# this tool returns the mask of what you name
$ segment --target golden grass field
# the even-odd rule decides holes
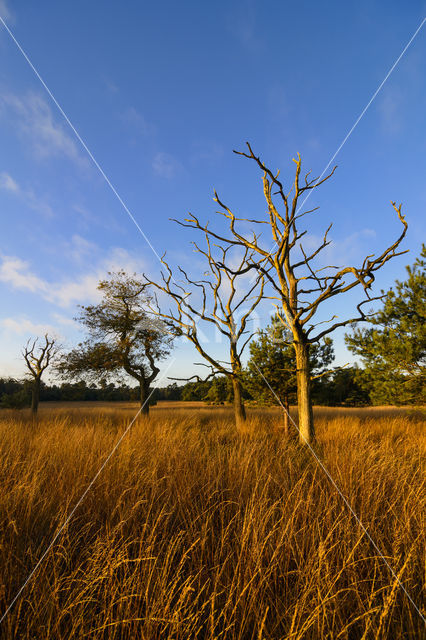
[[[152,410],[150,420],[137,419],[2,623],[1,637],[20,639],[233,639],[323,639],[424,638],[424,622],[311,453],[280,432],[280,411],[251,409],[246,433],[235,433],[230,409],[162,402]],[[0,411],[0,610],[2,615],[135,414],[136,404],[57,404],[41,405],[38,422],[34,425],[26,412]],[[424,461],[426,441],[422,411],[388,409],[316,409],[317,453],[418,607],[424,605]]]

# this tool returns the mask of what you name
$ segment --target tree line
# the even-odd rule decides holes
[[[207,368],[205,376],[192,376],[195,383],[214,381],[208,392],[222,378],[231,389],[237,429],[245,421],[244,395],[248,392],[258,401],[267,398],[282,405],[286,414],[290,401],[297,401],[300,442],[311,442],[315,435],[312,407],[314,390],[327,381],[348,378],[370,398],[401,398],[418,403],[424,396],[425,320],[425,249],[408,273],[408,279],[387,293],[371,294],[377,272],[390,260],[404,253],[399,248],[406,234],[407,224],[400,205],[391,203],[401,230],[392,243],[378,254],[370,254],[356,265],[324,265],[318,259],[329,244],[330,225],[315,248],[305,242],[309,227],[300,228],[302,218],[315,213],[319,207],[307,209],[304,204],[311,193],[332,177],[335,167],[326,177],[312,178],[309,172],[302,178],[300,155],[295,160],[295,174],[291,181],[285,182],[260,159],[247,143],[247,151],[236,153],[252,162],[260,172],[267,214],[251,219],[240,216],[215,193],[215,200],[219,207],[215,227],[193,215],[177,223],[196,232],[200,239],[191,243],[205,266],[202,277],[190,274],[181,265],[174,269],[163,255],[161,279],[117,272],[99,283],[102,299],[99,304],[80,307],[79,319],[87,331],[87,339],[56,361],[55,368],[57,375],[85,380],[91,383],[127,375],[137,381],[142,411],[148,415],[150,390],[159,372],[159,362],[168,355],[176,337],[184,337],[194,346]],[[346,338],[349,349],[362,359],[363,370],[329,371],[333,359],[330,335],[338,328],[348,326],[353,330]],[[37,352],[35,341],[27,345],[24,356],[33,379],[33,408],[36,412],[37,384],[55,349],[54,341],[47,336]],[[353,313],[344,319],[332,314],[334,298],[356,289],[360,292],[360,299]],[[268,299],[275,309],[271,327],[256,335],[250,324],[257,307]],[[204,334],[205,325],[220,333],[227,346],[227,360],[219,360]],[[384,305],[377,315],[364,309],[375,301]],[[248,368],[242,366],[246,349],[251,351]],[[365,322],[368,328],[357,328],[359,322]],[[368,386],[376,388],[373,397]]]

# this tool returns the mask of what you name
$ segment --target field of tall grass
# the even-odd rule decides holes
[[[230,409],[157,407],[149,420],[137,419],[3,621],[0,634],[7,639],[210,639],[323,639],[424,638],[424,621],[397,581],[403,585],[417,606],[422,610],[424,577],[424,459],[426,442],[422,412],[372,409],[357,410],[317,409],[317,453],[382,553],[382,558],[310,451],[280,431],[280,411],[251,409],[246,433],[235,433]],[[129,423],[136,406],[71,407],[42,407],[36,424],[23,412],[0,412],[0,617],[6,609]]]

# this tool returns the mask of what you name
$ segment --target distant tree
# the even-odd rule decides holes
[[[47,332],[44,337],[44,343],[38,344],[38,338],[32,341],[29,339],[22,352],[27,368],[32,379],[32,390],[31,411],[33,415],[37,414],[38,410],[40,393],[41,379],[44,372],[47,369],[58,352],[58,348],[55,339],[49,337]]]
[[[204,400],[210,389],[212,384],[212,380],[210,379],[208,380],[203,380],[189,381],[182,387],[181,398],[184,401],[200,401]]]
[[[394,287],[385,294],[382,307],[377,314],[369,319],[369,327],[361,329],[355,328],[353,333],[345,336],[346,343],[351,352],[359,356],[364,367],[360,383],[369,388],[371,400],[375,404],[426,404],[426,380],[425,376],[426,356],[426,248],[423,244],[421,254],[412,267],[406,266],[407,279],[403,281],[396,280]]]
[[[262,404],[277,404],[277,398],[284,408],[284,429],[287,434],[289,430],[289,404],[295,400],[297,391],[297,365],[295,351],[293,347],[291,335],[277,314],[267,328],[258,332],[257,336],[249,345],[250,356],[245,372],[245,385],[255,400]],[[334,358],[331,338],[324,338],[321,343],[313,344],[309,353],[309,366],[312,380],[326,374]]]
[[[19,380],[9,377],[8,379],[0,378],[0,407],[6,408],[20,409],[31,405],[31,382],[28,380]]]
[[[215,404],[224,404],[227,400],[232,402],[233,398],[232,387],[229,380],[226,376],[216,376],[212,381],[210,388],[204,398],[208,402]]]
[[[136,276],[131,276],[122,271],[108,274],[110,278],[100,281],[98,288],[102,295],[102,300],[96,305],[82,306],[78,319],[88,331],[90,337],[63,357],[57,369],[60,374],[66,377],[78,377],[97,382],[102,378],[104,380],[126,374],[137,380],[139,387],[139,399],[143,414],[148,415],[150,387],[160,370],[157,364],[169,354],[174,336],[170,328],[163,322],[152,318],[147,311],[149,296],[147,284],[140,281]]]
[[[330,376],[320,393],[323,403],[332,406],[364,406],[370,404],[369,390],[364,379],[364,372],[355,366],[338,369]]]

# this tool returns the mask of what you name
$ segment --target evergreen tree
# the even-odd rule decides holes
[[[245,385],[252,396],[259,404],[275,404],[279,401],[284,408],[284,428],[288,433],[289,425],[289,406],[297,397],[297,368],[295,351],[292,344],[292,338],[288,330],[278,315],[275,315],[267,329],[258,331],[258,337],[249,344],[250,355],[245,372]],[[331,338],[324,338],[321,342],[310,346],[309,359],[312,380],[325,374],[334,359],[334,355]]]
[[[424,404],[426,400],[425,371],[426,355],[426,245],[423,244],[421,254],[412,267],[406,266],[407,278],[403,281],[395,281],[395,287],[388,291],[383,300],[383,308],[369,320],[369,327],[361,329],[355,327],[353,333],[345,336],[346,343],[351,351],[360,357],[364,367],[363,380],[364,387],[369,388],[371,401],[375,404]]]

